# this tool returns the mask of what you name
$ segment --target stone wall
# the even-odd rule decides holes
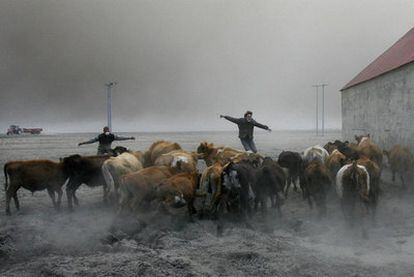
[[[414,149],[414,64],[413,62],[398,69],[394,70],[376,78],[342,91],[342,135],[345,140],[354,141],[354,135],[370,133],[374,141],[382,147],[387,149],[396,144],[402,144]]]

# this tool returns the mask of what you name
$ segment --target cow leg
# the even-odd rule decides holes
[[[306,196],[308,203],[308,204],[311,210],[312,208],[313,210],[313,205],[310,194],[308,193],[310,192],[307,192],[307,196]]]
[[[67,187],[66,190],[67,199],[68,203],[68,208],[71,212],[73,209],[72,199],[74,194],[72,194],[72,190],[71,189]]]
[[[17,194],[17,191],[16,191],[13,196],[14,201],[16,209],[19,210],[20,210],[20,206]]]
[[[55,197],[55,193],[53,189],[51,188],[47,188],[48,193],[52,201],[54,208],[57,209],[56,199]]]
[[[258,209],[259,199],[259,198],[257,194],[254,200],[254,210],[256,213]]]
[[[282,214],[281,209],[281,199],[278,193],[276,193],[275,196],[275,207],[277,208],[279,216],[283,215]]]
[[[73,196],[74,204],[77,206],[79,206],[79,201],[76,195],[76,190],[73,190]]]
[[[57,204],[57,210],[60,210],[61,205],[61,201],[63,193],[62,189],[59,187],[55,189],[57,190],[56,191],[58,195]]]
[[[271,207],[274,208],[276,207],[276,203],[277,193],[275,195],[271,195],[270,197],[271,203]]]
[[[406,191],[407,188],[404,181],[404,177],[402,173],[400,173],[400,178],[402,185],[402,190],[405,191]]]
[[[290,188],[291,182],[292,181],[290,177],[289,176],[288,181],[285,188],[285,198],[289,197],[288,196],[288,193]]]
[[[13,197],[17,211],[18,209],[19,211],[20,207],[17,196],[17,191],[19,187],[12,183],[11,183],[8,188],[6,192],[6,213],[7,215],[11,215],[10,208],[10,201],[12,197]]]
[[[297,179],[295,176],[292,180],[294,188],[293,188],[296,193],[298,191],[297,184]]]
[[[10,206],[11,194],[9,190],[6,193],[6,215],[10,215],[9,216],[11,215],[10,209]]]
[[[266,202],[267,198],[265,197],[261,197],[261,210],[263,214],[266,214],[267,210],[267,200]]]
[[[103,186],[103,202],[106,204],[108,201],[107,202],[108,198],[107,200],[108,196],[108,191],[107,186],[105,183]]]
[[[393,185],[395,183],[395,179],[396,173],[395,171],[392,171],[392,179]]]

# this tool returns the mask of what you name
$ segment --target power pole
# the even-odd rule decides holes
[[[118,83],[116,82],[109,82],[105,84],[107,92],[107,125],[109,128],[111,132],[112,130],[112,88]]]
[[[311,86],[316,88],[316,136],[320,135],[319,134],[319,87],[323,88],[322,89],[322,103],[321,108],[322,112],[321,119],[321,135],[324,136],[325,134],[325,97],[324,90],[327,85],[328,84],[314,84],[316,85]]]
[[[316,122],[316,130],[315,128],[316,136],[320,135],[319,134],[319,123],[318,125],[319,119],[319,93],[318,91],[319,85],[314,85],[311,87],[315,87],[316,89],[316,120],[315,118]]]
[[[325,134],[325,99],[324,88],[328,85],[326,84],[322,84],[320,85],[322,88],[322,136],[326,135]]]

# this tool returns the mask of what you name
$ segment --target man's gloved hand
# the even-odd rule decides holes
[[[78,147],[79,146],[83,145],[82,141],[81,143],[78,143]]]
[[[131,136],[133,137],[130,137],[131,140],[135,140],[135,137]]]
[[[220,115],[220,118],[224,118],[224,115]]]

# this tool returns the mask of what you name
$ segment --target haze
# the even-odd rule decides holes
[[[232,130],[234,126],[218,118],[219,114],[240,116],[248,109],[253,111],[255,119],[275,129],[314,129],[315,111],[315,92],[312,84],[326,82],[326,123],[328,128],[341,128],[340,95],[339,90],[368,64],[414,26],[414,0],[377,1],[344,0],[308,1],[88,1],[5,1],[0,2],[0,75],[1,81],[0,132],[4,133],[9,124],[18,124],[24,127],[42,127],[48,132],[100,131],[106,123],[106,102],[104,84],[114,79],[119,83],[113,94],[113,131],[167,131]]]

